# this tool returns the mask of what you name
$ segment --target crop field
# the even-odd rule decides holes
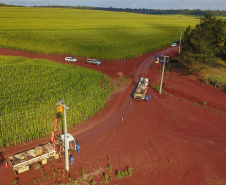
[[[47,60],[36,60],[20,57],[6,57],[0,56],[0,96],[1,100],[0,109],[0,148],[7,146],[32,140],[44,136],[52,131],[54,121],[56,117],[57,110],[56,103],[58,102],[58,98],[61,98],[69,108],[67,111],[67,120],[69,125],[75,125],[93,115],[104,106],[111,90],[110,85],[110,81],[108,77],[100,72],[95,71],[76,66],[64,65]],[[61,121],[59,125],[59,129],[62,128],[63,121]]]
[[[180,35],[179,31],[183,31],[187,25],[195,26],[199,21],[198,17],[179,15],[149,15],[130,13],[125,13],[89,10],[70,9],[46,8],[22,7],[0,7],[0,47],[43,53],[60,54],[68,54],[73,56],[90,57],[101,59],[125,59],[130,58],[170,45],[171,43],[179,40]]]

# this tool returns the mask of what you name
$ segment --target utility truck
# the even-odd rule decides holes
[[[17,153],[12,156],[8,158],[8,163],[11,167],[16,175],[23,172],[33,169],[35,170],[39,169],[41,165],[43,165],[60,157],[64,154],[64,144],[65,134],[63,134],[58,137],[56,142],[57,150],[56,149],[53,143],[50,142],[46,144],[42,145],[40,145],[31,149]],[[76,150],[76,141],[72,135],[67,133],[67,137],[69,152],[72,152]]]
[[[149,81],[148,77],[147,79],[146,77],[153,65],[153,62],[146,72],[147,73],[143,76],[145,77],[142,77],[139,79],[138,86],[137,86],[135,91],[134,94],[134,99],[137,100],[144,100],[146,95]]]
[[[50,142],[43,145],[40,145],[28,150],[17,153],[10,157],[9,158],[7,162],[11,167],[16,175],[23,172],[33,169],[36,170],[40,168],[40,166],[59,158],[59,157],[64,156],[65,148],[68,148],[68,152],[69,154],[75,151],[76,151],[76,147],[78,143],[75,139],[71,134],[67,133],[67,147],[65,147],[65,134],[62,134],[58,136],[56,135],[57,129],[57,125],[59,121],[59,116],[63,109],[61,102],[57,104],[57,106],[58,112],[55,120],[54,127],[51,138]]]
[[[138,85],[134,93],[134,99],[137,100],[141,100],[145,99],[145,96],[146,94],[149,81],[149,79],[147,78],[140,78],[139,81]]]

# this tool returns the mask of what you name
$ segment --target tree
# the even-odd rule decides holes
[[[216,57],[220,57],[224,58],[225,54],[226,31],[226,21],[219,19],[215,19],[217,18],[210,15],[205,15],[205,17],[200,19],[200,22],[193,30],[189,25],[186,29],[184,33],[184,49],[181,56],[182,62],[184,69],[189,71],[198,75],[200,71],[207,68],[207,66],[212,65],[216,62]]]

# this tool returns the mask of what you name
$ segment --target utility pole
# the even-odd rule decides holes
[[[162,56],[164,57],[163,66],[162,74],[160,87],[159,94],[161,94],[162,90],[162,85],[164,73],[165,64],[166,60],[166,58],[170,57],[168,56]]]
[[[181,43],[182,31],[178,31],[181,33],[180,36],[180,38],[179,49],[178,53],[180,56],[180,49]]]
[[[65,168],[68,172],[69,170],[69,163],[68,150],[69,146],[67,136],[67,129],[66,114],[66,109],[68,109],[61,99],[62,98],[59,98],[59,102],[56,104],[58,112],[58,114],[64,111],[64,133],[65,131],[64,136],[65,136],[64,141],[65,157]]]
[[[65,141],[64,139],[65,143],[64,142],[65,150],[65,168],[68,172],[69,170],[69,163],[68,148],[67,133],[67,129],[66,114],[66,109],[68,109],[68,106],[67,108],[65,104],[63,105],[64,111],[64,125],[65,137]]]

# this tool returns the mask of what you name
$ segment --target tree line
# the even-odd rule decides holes
[[[21,6],[9,5],[5,4],[1,3],[0,2],[0,7],[19,7]]]
[[[93,9],[100,10],[114,11],[119,12],[129,12],[145,14],[153,14],[157,15],[162,14],[176,14],[193,15],[198,15],[203,16],[207,14],[209,14],[215,16],[221,16],[226,17],[226,11],[222,10],[223,11],[217,10],[204,10],[196,9],[192,10],[186,9],[176,9],[178,10],[170,9],[165,9],[167,10],[159,9],[150,9],[144,8],[140,9],[122,8],[111,8],[113,7],[105,8],[97,7]]]
[[[200,18],[200,22],[193,30],[189,25],[184,32],[183,43],[184,47],[182,52],[179,58],[184,70],[188,72],[195,73],[199,76],[200,71],[209,67],[215,67],[219,64],[216,62],[220,59],[224,61],[226,60],[226,19],[218,19],[211,15],[207,14],[202,18]]]
[[[106,11],[125,12],[129,12],[145,14],[152,14],[156,15],[165,14],[175,14],[194,15],[198,15],[203,16],[207,14],[209,14],[215,16],[221,16],[226,17],[226,11],[222,10],[204,10],[196,9],[192,10],[186,9],[163,9],[155,9],[141,8],[137,9],[129,8],[114,8],[110,6],[111,7],[99,7],[81,6],[71,6],[53,5],[47,5],[43,6],[32,6],[35,7],[42,7],[61,8],[66,8],[83,9],[102,10]],[[1,3],[0,2],[0,7],[5,6],[15,6],[13,5],[9,5]]]
[[[101,10],[107,11],[122,12],[138,13],[145,14],[152,14],[156,15],[165,14],[175,14],[194,15],[198,15],[203,16],[207,14],[209,14],[215,16],[219,16],[226,17],[226,11],[222,10],[203,10],[197,9],[193,10],[185,9],[176,9],[178,10],[170,9],[165,10],[161,9],[152,9],[142,8],[138,9],[126,8],[122,8],[104,7],[99,7],[81,6],[69,6],[51,5],[47,5],[45,6],[33,6],[36,7],[42,7],[61,8],[67,8],[82,9]]]

